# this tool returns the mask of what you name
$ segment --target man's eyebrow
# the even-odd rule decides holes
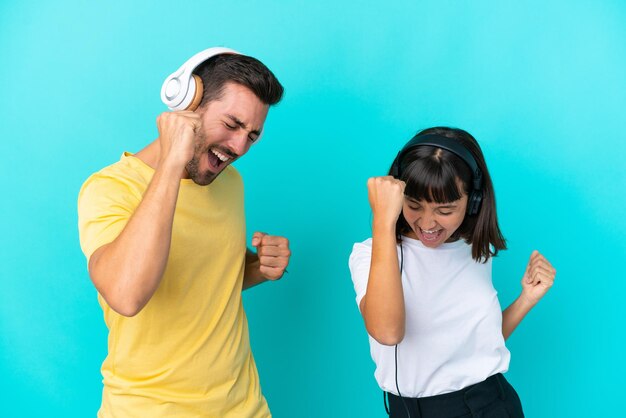
[[[240,127],[244,129],[247,129],[247,125],[245,123],[235,116],[230,114],[226,114],[226,116],[230,119],[236,124]],[[253,130],[249,132],[252,134],[260,135],[260,131],[258,130]]]

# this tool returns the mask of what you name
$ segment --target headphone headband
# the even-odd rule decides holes
[[[172,111],[188,109],[196,95],[201,93],[197,87],[195,82],[192,82],[193,76],[193,72],[200,64],[217,55],[226,54],[241,54],[238,52],[229,48],[219,47],[213,47],[200,52],[194,55],[177,70],[168,76],[163,83],[161,90],[161,99]]]
[[[433,134],[420,135],[418,134],[407,143],[398,154],[393,164],[394,172],[392,173],[395,177],[399,177],[402,171],[401,166],[401,162],[405,155],[411,150],[420,146],[430,146],[444,149],[456,155],[464,161],[469,167],[472,173],[473,189],[480,190],[482,183],[482,173],[470,151],[455,140],[441,135]]]

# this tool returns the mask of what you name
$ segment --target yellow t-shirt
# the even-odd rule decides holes
[[[187,179],[182,179],[174,217],[171,245],[167,266],[159,287],[145,307],[135,317],[125,317],[114,312],[102,297],[98,295],[108,330],[108,354],[102,366],[104,389],[99,417],[271,417],[266,401],[261,392],[257,370],[250,348],[247,321],[241,299],[246,247],[242,181],[238,171],[228,166],[209,186],[200,186]],[[131,154],[124,153],[120,161],[91,176],[82,186],[78,199],[80,246],[88,259],[100,247],[114,240],[122,230],[139,203],[154,173],[153,169]]]

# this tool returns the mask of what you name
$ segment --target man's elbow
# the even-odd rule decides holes
[[[126,317],[132,317],[137,315],[145,306],[152,295],[145,286],[141,287],[137,286],[137,282],[141,283],[143,280],[138,280],[134,273],[123,272],[118,270],[112,271],[103,267],[103,265],[98,263],[99,258],[92,257],[89,264],[89,274],[92,281],[98,292],[109,307],[119,314]]]
[[[134,317],[145,307],[146,303],[142,303],[140,299],[127,295],[114,294],[114,292],[100,292],[100,294],[106,303],[112,310],[121,315],[127,317]]]
[[[110,308],[117,313],[126,317],[131,317],[135,316],[144,308],[148,301],[143,295],[137,294],[130,289],[120,285],[124,281],[116,281],[117,285],[107,287],[105,286],[96,286],[99,293]],[[114,280],[108,280],[107,283],[114,283]]]
[[[107,301],[108,306],[119,314],[126,317],[133,317],[137,315],[143,308],[145,306],[137,303],[118,303],[112,304]]]

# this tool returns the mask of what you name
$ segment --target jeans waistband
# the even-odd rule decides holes
[[[457,391],[435,396],[416,398],[403,397],[404,402],[410,403],[417,406],[417,410],[426,415],[431,415],[443,411],[450,416],[454,416],[466,414],[477,411],[490,404],[498,399],[504,399],[505,394],[503,385],[507,382],[502,374],[499,373],[486,379],[485,381],[474,384]],[[390,392],[388,396],[398,397]]]

